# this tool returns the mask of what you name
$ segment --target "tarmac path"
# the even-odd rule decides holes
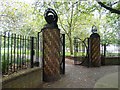
[[[118,76],[118,67],[120,67],[116,65],[108,66],[94,67],[90,68],[83,66],[79,65],[75,65],[73,64],[73,60],[67,59],[66,60],[66,68],[65,75],[62,75],[60,80],[52,82],[47,82],[49,83],[44,82],[43,84],[43,88],[95,88],[93,87],[98,88],[96,87],[103,88],[101,87],[105,88],[103,87],[108,88],[118,88],[118,80],[117,82]],[[113,87],[105,86],[104,87],[104,83],[106,83],[106,79],[107,80],[112,77],[110,77],[105,79],[105,76],[113,74],[113,73],[117,73],[114,75],[113,76],[114,82],[115,82]],[[99,80],[101,79],[103,78],[103,80]],[[100,85],[102,82],[102,86]],[[111,79],[112,81],[111,82],[113,82],[113,80]],[[111,81],[107,81],[109,82]]]

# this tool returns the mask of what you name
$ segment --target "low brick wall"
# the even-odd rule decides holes
[[[120,65],[120,57],[104,57],[106,58],[102,57],[101,56],[101,61],[102,65]],[[82,57],[76,57],[70,56],[66,56],[67,59],[74,60],[78,60],[79,63],[79,60],[83,61],[80,59],[83,59]],[[85,57],[84,59],[85,60]]]
[[[106,57],[105,60],[105,65],[120,65],[120,57]]]
[[[3,77],[2,80],[2,88],[35,88],[39,86],[39,88],[41,84],[42,86],[42,69],[38,67],[34,67],[36,68],[32,68],[20,71],[21,72],[11,74],[11,75]]]

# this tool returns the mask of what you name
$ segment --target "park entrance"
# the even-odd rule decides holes
[[[74,64],[77,65],[84,65],[89,67],[91,66],[95,67],[97,66],[101,66],[101,62],[100,49],[100,38],[99,34],[96,33],[97,30],[96,29],[94,25],[92,28],[92,33],[89,38],[86,38],[83,40],[79,38],[75,37],[74,40]]]

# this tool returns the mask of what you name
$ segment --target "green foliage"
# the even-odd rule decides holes
[[[85,39],[83,38],[89,37],[90,33],[90,30],[92,26],[94,23],[94,16],[93,12],[94,12],[96,8],[97,10],[97,6],[94,1],[79,1],[75,0],[73,3],[72,1],[66,2],[55,2],[53,1],[49,2],[45,2],[38,1],[37,3],[39,2],[39,5],[35,6],[39,8],[40,6],[40,12],[44,12],[42,11],[49,7],[53,8],[58,14],[59,18],[58,23],[59,27],[61,30],[61,32],[65,32],[66,36],[66,46],[70,48],[70,51],[72,55],[73,53],[73,38],[77,36],[80,38]]]
[[[70,56],[71,55],[70,52],[65,52],[65,56]]]
[[[8,64],[9,60],[7,59],[8,58],[3,55],[2,58],[2,73],[5,73],[7,69],[9,66]]]
[[[72,55],[73,53],[73,39],[74,37],[78,37],[82,39],[83,40],[87,37],[89,37],[91,33],[91,29],[92,25],[96,25],[99,33],[101,37],[101,43],[104,44],[104,43],[109,44],[120,44],[120,40],[118,39],[120,27],[120,16],[115,14],[110,13],[110,12],[105,9],[100,7],[96,1],[97,0],[92,0],[82,1],[77,0],[66,2],[56,2],[53,0],[51,0],[51,2],[42,0],[38,0],[33,4],[32,5],[18,1],[18,0],[15,1],[11,0],[2,0],[1,3],[0,21],[2,24],[0,27],[1,29],[5,31],[9,31],[24,35],[29,36],[36,36],[39,31],[43,28],[46,23],[43,14],[44,16],[44,13],[45,9],[50,8],[48,7],[55,9],[55,10],[57,13],[59,18],[58,23],[59,28],[61,29],[61,33],[63,33],[63,31],[66,35],[66,48],[70,48],[70,51]],[[109,5],[111,1],[112,4],[118,0],[110,0],[112,1],[107,0],[103,2],[105,5]],[[111,7],[119,10],[120,8],[120,3],[117,3]]]
[[[104,24],[103,22],[104,26],[103,24],[104,29],[102,33],[101,32],[102,36],[101,34],[102,38],[101,39],[102,44],[105,44],[106,42],[107,45],[112,44],[116,44],[120,45],[119,42],[119,36],[120,32],[119,34],[120,26],[119,25],[120,21],[119,23],[120,17],[120,16],[115,14],[109,14],[111,13],[107,14],[105,18],[104,19],[106,20]]]
[[[21,63],[24,63],[24,62],[30,62],[30,58],[27,57],[27,58],[25,58],[26,56],[24,56],[24,54],[21,55],[22,57],[20,57],[20,55],[18,55],[17,57],[15,57],[15,62],[14,62],[14,58],[12,58],[12,60],[11,59],[10,57],[11,57],[11,55],[9,56],[9,59],[7,55],[8,55],[8,53],[2,55],[2,61],[1,62],[2,62],[2,73],[4,73],[5,74],[7,72],[7,69],[14,64],[13,63],[17,64],[18,66],[21,65]],[[12,55],[12,57],[14,57],[14,55]],[[12,61],[12,62],[11,62]]]
[[[42,19],[43,15],[39,14],[39,12],[36,13],[38,14],[34,13],[34,8],[33,6],[26,3],[21,2],[19,1],[7,0],[3,0],[1,4],[2,10],[1,8],[0,17],[0,21],[2,24],[0,28],[1,28],[5,31],[9,31],[19,34],[30,36],[35,36],[37,32],[39,32],[41,29],[44,23],[43,23]]]

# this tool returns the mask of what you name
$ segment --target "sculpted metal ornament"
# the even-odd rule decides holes
[[[44,17],[47,23],[47,25],[45,26],[50,27],[57,27],[57,23],[58,19],[57,13],[55,12],[56,11],[51,8],[49,8],[45,10]]]
[[[91,29],[92,33],[97,33],[97,28],[94,24],[92,27],[92,31]]]

